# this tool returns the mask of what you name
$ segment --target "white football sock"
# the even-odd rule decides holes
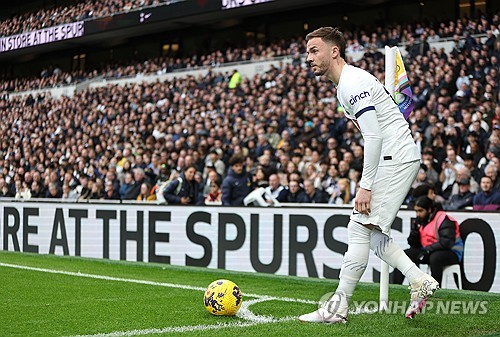
[[[370,245],[376,256],[383,260],[391,266],[398,269],[407,277],[410,284],[414,283],[424,274],[394,241],[385,234],[378,230],[374,229],[371,234]]]
[[[370,234],[371,230],[360,224],[351,220],[348,225],[348,249],[344,256],[341,269],[339,284],[335,293],[341,296],[345,296],[345,301],[341,302],[342,307],[347,306],[356,286],[363,274],[367,266],[370,247]]]

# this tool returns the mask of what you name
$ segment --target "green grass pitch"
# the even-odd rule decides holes
[[[500,294],[466,291],[439,290],[429,302],[456,303],[456,312],[445,314],[432,309],[412,320],[405,319],[400,309],[398,313],[350,314],[348,324],[342,325],[307,324],[298,322],[295,317],[316,309],[315,303],[322,295],[335,289],[337,282],[332,280],[292,277],[143,263],[137,263],[6,252],[0,252],[0,336],[75,336],[88,335],[113,336],[288,336],[482,336],[492,336],[500,332]],[[253,304],[248,307],[252,315],[243,317],[218,317],[210,315],[203,307],[203,290],[213,281],[220,278],[230,279],[240,287],[244,295],[243,300]],[[352,301],[378,301],[379,284],[360,283]],[[402,302],[410,300],[406,286],[390,286],[390,300]],[[482,303],[485,312],[473,314],[462,312],[462,306],[471,301]]]

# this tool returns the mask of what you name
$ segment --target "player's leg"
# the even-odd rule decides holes
[[[317,310],[311,313],[300,316],[299,320],[304,322],[331,323],[344,323],[347,321],[348,305],[356,286],[366,269],[370,247],[370,236],[371,230],[361,224],[351,220],[348,225],[348,249],[344,256],[341,269],[339,284],[334,295]]]
[[[372,208],[376,218],[373,219],[373,223],[378,225],[379,229],[372,230],[370,246],[377,256],[391,266],[400,270],[410,283],[411,295],[411,301],[406,317],[411,318],[420,311],[425,304],[427,299],[439,288],[439,283],[429,275],[421,271],[416,265],[404,252],[399,245],[394,242],[389,236],[391,226],[410,188],[412,183],[415,179],[420,165],[418,161],[414,162],[393,166],[379,168],[380,172],[377,176],[373,190],[372,197]]]
[[[418,257],[420,253],[420,250],[416,248],[411,247],[403,251],[413,262],[417,264],[419,261],[418,262]],[[402,284],[404,280],[404,276],[399,269],[395,268],[392,274],[391,283],[396,284]]]

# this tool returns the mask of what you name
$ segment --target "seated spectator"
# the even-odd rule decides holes
[[[40,198],[44,196],[44,192],[45,191],[41,190],[40,184],[38,181],[34,180],[31,185],[31,193],[33,198]],[[0,198],[1,196],[2,191],[0,189]]]
[[[101,199],[103,192],[103,180],[99,178],[97,178],[94,183],[93,183],[91,188],[90,199]]]
[[[193,166],[187,166],[177,179],[172,180],[170,183],[165,189],[163,193],[164,197],[168,204],[185,205],[195,205],[198,203],[199,193],[198,189],[199,185],[195,180],[196,168]]]
[[[212,166],[208,171],[207,177],[206,178],[202,184],[203,188],[203,197],[204,199],[207,194],[209,194],[212,187],[212,183],[218,181],[220,181],[220,177]]]
[[[136,200],[139,201],[152,201],[156,200],[156,195],[153,193],[151,193],[151,188],[147,183],[143,183],[141,186],[140,194],[137,196]]]
[[[133,171],[134,178],[134,182],[132,186],[128,190],[123,199],[126,200],[136,200],[140,193],[141,187],[143,183],[148,183],[144,170],[145,169],[139,168],[141,167],[136,167]]]
[[[19,180],[17,180],[16,183],[16,191],[17,189],[15,196],[16,199],[24,199],[26,200],[31,199],[31,192],[26,182],[22,182]]]
[[[115,189],[115,185],[112,180],[107,180],[104,185],[104,192],[102,198],[102,199],[107,200],[120,200],[120,198],[119,191]]]
[[[496,166],[492,163],[488,163],[484,169],[484,175],[490,177],[493,183],[493,189],[499,190],[500,188],[500,179],[498,179],[498,174]]]
[[[244,169],[245,158],[241,155],[234,155],[230,158],[229,163],[230,167],[227,176],[224,178],[222,186],[222,205],[243,206],[243,200],[252,190],[252,186],[251,179]]]
[[[303,190],[301,189],[300,184],[298,180],[290,180],[289,185],[289,192],[286,196],[284,202],[293,203],[303,203],[308,202],[308,199]]]
[[[326,203],[328,202],[327,198],[323,192],[315,187],[313,181],[309,179],[305,180],[304,181],[304,191],[306,195],[307,201],[305,202],[310,203]]]
[[[48,184],[48,189],[45,196],[46,198],[57,199],[61,198],[62,197],[62,193],[59,189],[56,183],[52,182]]]
[[[432,275],[440,284],[442,280],[442,275],[444,267],[454,264],[460,263],[463,253],[463,243],[460,235],[458,222],[441,210],[427,196],[422,196],[416,200],[414,208],[416,214],[416,218],[411,227],[411,231],[407,241],[411,248],[404,250],[408,256],[417,266],[422,263],[430,266]],[[399,270],[395,269],[392,276],[392,283],[402,284],[404,276]]]
[[[256,188],[260,187],[267,188],[269,185],[269,181],[266,176],[264,169],[259,165],[256,169],[255,173],[252,178],[253,184]]]
[[[78,194],[74,189],[73,191],[68,183],[64,183],[62,187],[62,194],[61,198],[70,201],[74,201],[78,199]]]
[[[269,181],[269,186],[265,188],[266,193],[270,195],[275,199],[280,202],[284,202],[286,199],[286,194],[288,193],[288,189],[281,185],[278,175],[273,173],[274,174],[271,174],[268,181]]]
[[[442,192],[440,193],[446,200],[450,196],[452,191],[452,187],[456,179],[456,173],[460,168],[464,167],[462,157],[457,156],[455,148],[450,143],[446,147],[446,152],[447,156],[444,161],[442,165],[442,170],[439,178],[442,185]]]
[[[131,172],[127,172],[125,175],[125,178],[123,184],[121,184],[119,191],[119,195],[121,200],[126,200],[125,196],[129,194],[133,188],[134,186],[133,174]]]
[[[467,180],[469,181],[470,189],[469,187],[470,192],[474,193],[475,195],[479,190],[479,185],[474,179],[471,175],[471,173],[469,169],[465,166],[457,170],[456,176],[456,180],[452,188],[452,195],[460,193],[459,192],[459,181],[463,180]]]
[[[222,192],[220,188],[220,182],[216,179],[210,183],[210,189],[209,193],[205,196],[204,200],[204,204],[209,206],[216,205],[222,205]]]
[[[352,197],[351,199],[350,186],[350,181],[346,178],[340,178],[337,184],[338,188],[334,190],[328,202],[328,203],[338,205],[346,205],[351,203]]]
[[[483,211],[496,210],[500,210],[500,191],[493,188],[493,182],[491,177],[485,176],[480,179],[482,180],[480,184],[481,191],[473,198],[473,210]]]
[[[470,191],[470,178],[463,178],[457,181],[459,189],[458,193],[451,195],[449,199],[445,202],[443,206],[444,210],[457,210],[464,209],[473,205],[473,200],[476,194]]]
[[[414,204],[414,201],[418,199],[419,197],[426,196],[430,199],[437,205],[441,205],[445,203],[445,199],[441,196],[437,194],[436,195],[435,186],[431,183],[427,183],[422,185],[421,185],[414,189],[412,193],[412,200],[408,205],[409,208],[413,208]]]

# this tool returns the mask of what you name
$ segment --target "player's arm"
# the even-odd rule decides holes
[[[360,183],[360,187],[367,190],[371,190],[377,171],[381,155],[382,143],[382,133],[378,121],[374,105],[369,105],[360,110],[356,115],[358,124],[364,140],[364,160],[362,177]]]

